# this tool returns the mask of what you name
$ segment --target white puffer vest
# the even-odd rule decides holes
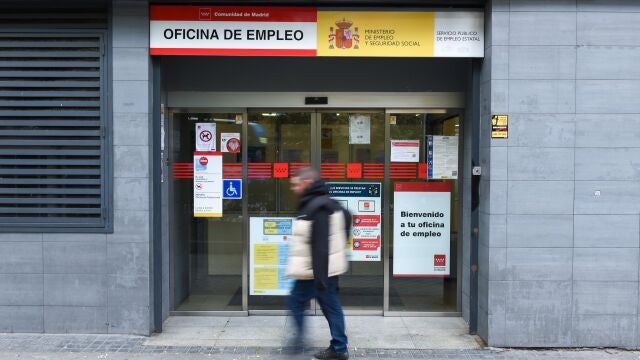
[[[313,222],[309,220],[296,219],[293,223],[292,238],[290,245],[287,269],[287,275],[292,278],[300,280],[310,280],[314,279],[312,264],[311,235]],[[348,271],[348,262],[346,249],[347,245],[345,218],[342,210],[335,210],[329,217],[329,250],[328,273],[329,277],[340,275]]]

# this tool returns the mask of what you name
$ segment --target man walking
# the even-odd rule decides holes
[[[328,322],[332,339],[328,348],[313,355],[318,359],[349,359],[343,311],[337,295],[337,276],[346,272],[348,268],[346,246],[350,223],[350,215],[337,202],[330,198],[325,184],[320,179],[317,171],[309,167],[305,167],[298,170],[291,180],[291,189],[299,198],[298,215],[293,225],[293,234],[290,246],[290,256],[287,270],[289,276],[296,280],[289,298],[289,303],[297,328],[294,346],[301,346],[303,338],[304,312],[305,304],[314,296],[320,305],[323,313]]]

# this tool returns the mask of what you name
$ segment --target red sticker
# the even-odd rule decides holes
[[[435,254],[434,257],[434,267],[445,267],[446,265],[446,255],[442,254]]]
[[[380,222],[380,216],[378,215],[354,215],[352,216],[353,226],[356,227],[377,227]]]
[[[274,163],[273,166],[273,177],[276,178],[288,178],[289,176],[289,164],[287,163]]]
[[[426,163],[420,163],[418,166],[418,178],[422,179],[426,179],[427,178],[428,168],[428,164]]]
[[[347,166],[347,178],[362,178],[362,163],[348,163]]]
[[[372,238],[368,239],[354,239],[353,242],[353,250],[356,251],[366,251],[377,250],[380,246],[380,239],[378,238]]]
[[[231,138],[227,140],[226,145],[227,151],[231,153],[236,153],[240,152],[240,140],[236,138]]]

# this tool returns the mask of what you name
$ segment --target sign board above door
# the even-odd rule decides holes
[[[230,56],[318,56],[341,57],[484,57],[484,14],[480,12],[464,12],[450,11],[438,12],[416,11],[325,11],[310,7],[191,6],[152,5],[150,16],[150,55],[207,55]]]

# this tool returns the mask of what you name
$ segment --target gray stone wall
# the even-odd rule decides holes
[[[494,0],[487,12],[488,27],[487,54],[484,65],[482,89],[482,163],[490,171],[483,176],[480,253],[480,334],[492,346],[607,346],[638,347],[640,214],[640,69],[637,64],[640,59],[640,3],[633,0]],[[509,140],[491,140],[488,127],[490,114],[510,114]]]
[[[149,135],[151,131],[150,96],[151,88],[150,79],[148,4],[147,0],[114,0],[112,13],[113,55],[113,89],[114,189],[115,233],[106,237],[111,250],[109,261],[112,271],[110,283],[111,304],[110,333],[125,333],[149,334],[151,326],[150,245],[150,156]]]
[[[113,68],[111,72],[113,83],[114,232],[110,234],[75,234],[54,233],[0,234],[0,332],[102,333],[150,334],[149,227],[149,80],[147,2],[115,1],[113,9]]]

